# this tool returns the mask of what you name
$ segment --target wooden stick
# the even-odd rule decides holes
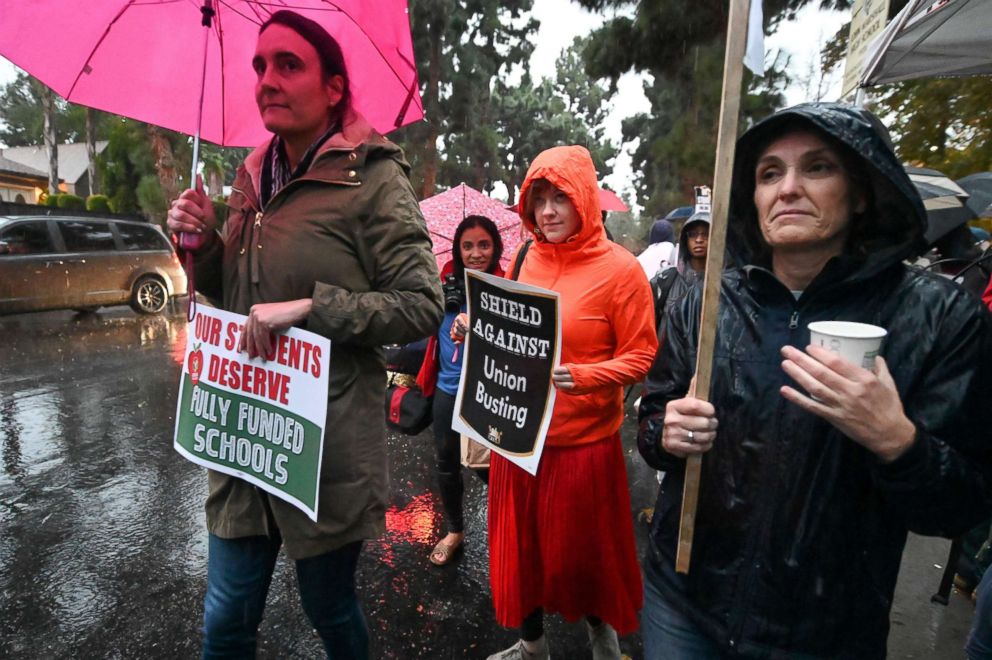
[[[723,269],[732,175],[739,118],[739,112],[749,9],[749,0],[730,0],[722,95],[713,186],[713,206],[706,265],[695,378],[695,388],[691,395],[704,400],[709,399],[722,273]],[[682,510],[675,570],[680,573],[689,572],[701,471],[701,454],[689,456],[686,463]]]

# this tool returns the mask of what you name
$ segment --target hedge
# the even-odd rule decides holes
[[[112,212],[109,198],[105,195],[99,194],[93,194],[86,198],[85,207],[87,211],[104,213],[108,213]]]
[[[82,197],[67,193],[62,193],[58,195],[56,204],[58,208],[77,210],[84,210],[86,206],[85,201]]]

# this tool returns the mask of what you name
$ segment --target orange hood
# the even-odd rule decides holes
[[[578,232],[563,243],[550,243],[535,231],[535,220],[522,213],[521,218],[536,239],[520,266],[519,281],[555,291],[559,294],[562,339],[560,365],[568,369],[573,379],[573,388],[557,392],[551,423],[546,438],[547,446],[573,446],[615,436],[624,418],[623,387],[641,381],[652,364],[657,347],[651,289],[640,265],[630,252],[608,240],[602,223],[596,174],[589,152],[583,146],[553,147],[540,154],[533,162],[521,190],[521,199],[525,200],[535,180],[545,179],[568,196],[580,219]]]
[[[537,229],[533,215],[526,212],[526,200],[531,187],[536,180],[545,179],[567,195],[578,213],[581,222],[579,232],[559,246],[569,249],[586,249],[593,244],[607,241],[602,220],[596,171],[589,151],[583,146],[562,146],[551,148],[540,153],[531,164],[520,192],[519,214],[524,225],[534,236],[537,243],[546,243],[543,237]]]

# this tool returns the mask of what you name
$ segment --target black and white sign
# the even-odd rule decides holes
[[[466,293],[470,328],[467,338],[452,428],[485,445],[532,474],[536,474],[554,405],[556,391],[551,380],[552,370],[559,364],[561,333],[558,296],[556,292],[466,269]]]

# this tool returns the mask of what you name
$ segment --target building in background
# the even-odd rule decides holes
[[[88,160],[85,141],[80,143],[58,144],[58,172],[60,179],[60,190],[85,198],[92,192],[87,170]],[[48,154],[44,145],[18,147],[0,148],[0,158],[15,162],[42,173],[46,180],[41,189],[47,189]],[[98,155],[107,147],[108,141],[96,141],[96,154]],[[29,204],[33,201],[25,196]],[[4,201],[15,201],[5,197]]]
[[[47,189],[48,181],[47,173],[0,155],[0,200],[4,202],[33,204],[37,202],[40,195]],[[0,154],[5,150],[0,149]]]

